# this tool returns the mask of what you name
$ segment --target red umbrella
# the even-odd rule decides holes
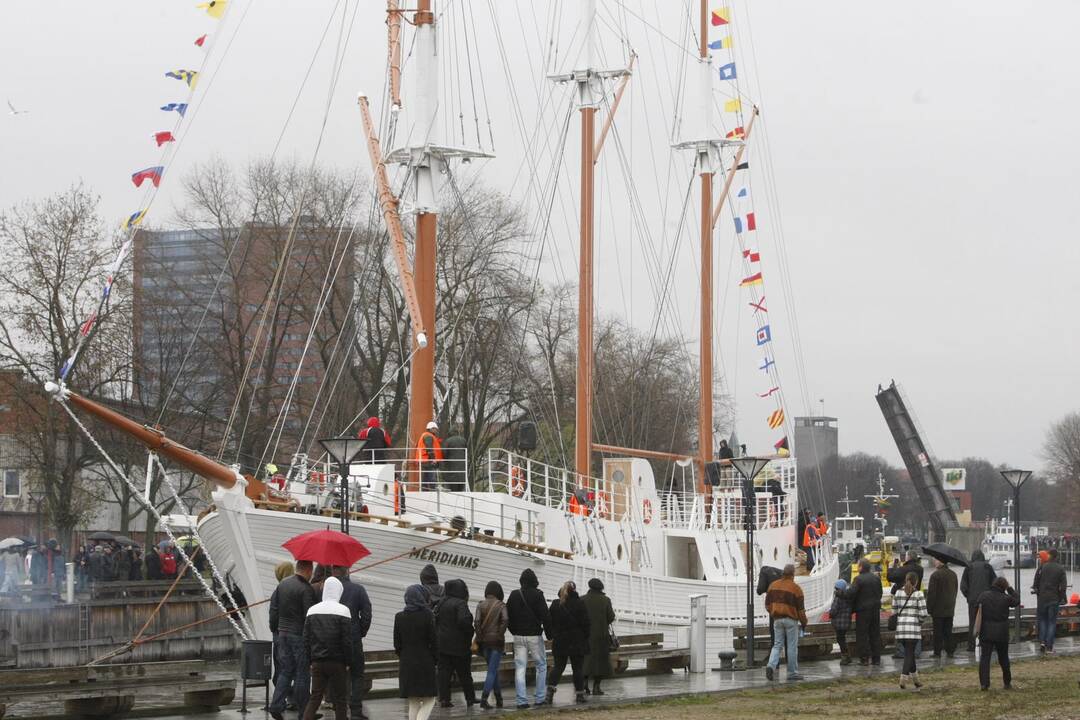
[[[320,530],[301,534],[286,541],[282,546],[290,551],[296,560],[309,560],[324,565],[334,565],[350,567],[359,560],[369,555],[370,551],[364,545],[354,538],[341,532],[332,530]]]

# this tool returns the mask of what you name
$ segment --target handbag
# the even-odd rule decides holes
[[[908,595],[908,596],[900,610],[894,613],[888,618],[887,625],[889,631],[893,631],[897,630],[898,626],[899,615],[905,610],[912,595]]]
[[[608,649],[610,653],[618,650],[620,646],[620,641],[613,628],[609,623],[608,628]]]
[[[487,623],[497,606],[493,603],[488,612],[484,616],[481,622],[481,628],[483,628]],[[470,648],[472,653],[475,655],[480,655],[480,645],[474,635]]]

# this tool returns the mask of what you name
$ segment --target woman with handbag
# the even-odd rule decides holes
[[[588,610],[578,594],[574,582],[568,581],[562,585],[558,594],[558,598],[550,604],[550,632],[554,662],[553,672],[548,680],[546,703],[551,704],[559,681],[568,661],[570,661],[577,703],[586,702],[585,694],[584,659],[590,648],[590,623]]]
[[[915,649],[922,636],[922,622],[928,615],[923,592],[918,589],[919,579],[916,573],[908,572],[903,587],[894,595],[893,604],[897,610],[889,621],[890,626],[895,624],[897,642],[903,644],[905,653],[903,667],[899,683],[901,689],[905,689],[908,681],[913,682],[916,689],[921,688],[922,684],[919,678],[916,666]]]
[[[503,601],[504,593],[500,583],[491,580],[485,588],[485,599],[478,604],[475,615],[475,638],[473,642],[473,652],[483,656],[487,664],[487,672],[483,687],[480,703],[481,709],[492,709],[487,699],[493,692],[496,703],[495,707],[502,708],[503,704],[499,679],[499,667],[504,653],[506,632],[508,624],[508,613]]]
[[[588,612],[589,624],[589,651],[585,661],[584,674],[592,680],[592,694],[604,695],[601,685],[602,679],[609,677],[613,674],[610,653],[613,649],[617,649],[617,641],[610,625],[616,619],[610,599],[603,593],[604,585],[600,579],[594,578],[588,581],[588,590],[583,601]],[[584,692],[589,693],[587,684]]]

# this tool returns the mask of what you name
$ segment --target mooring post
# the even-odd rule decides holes
[[[65,574],[66,585],[65,592],[65,601],[69,604],[74,603],[75,597],[75,593],[74,589],[75,585],[75,574],[74,570],[75,566],[73,562],[68,562],[65,566],[66,573]]]

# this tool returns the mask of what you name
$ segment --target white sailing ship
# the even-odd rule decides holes
[[[693,151],[702,194],[701,387],[698,452],[694,458],[596,444],[592,435],[593,169],[631,69],[599,70],[593,65],[594,1],[585,0],[582,5],[583,50],[576,69],[550,79],[576,85],[582,135],[578,358],[574,469],[556,468],[504,449],[491,450],[483,462],[464,465],[484,468],[482,477],[454,477],[454,490],[420,488],[414,459],[350,467],[340,495],[334,473],[294,467],[278,499],[262,497],[241,473],[168,440],[161,431],[138,424],[55,383],[48,388],[53,397],[137,438],[158,455],[210,480],[214,485],[211,508],[197,519],[196,531],[220,581],[239,590],[248,605],[246,626],[257,638],[270,639],[267,601],[276,586],[274,567],[291,557],[281,544],[300,533],[336,526],[346,510],[349,533],[372,551],[355,572],[373,600],[374,620],[364,647],[375,651],[392,647],[391,626],[406,587],[417,582],[421,568],[431,562],[445,579],[461,578],[476,594],[493,578],[513,590],[523,569],[532,568],[549,598],[565,580],[601,579],[614,606],[617,632],[658,631],[672,644],[690,623],[690,595],[705,595],[709,662],[716,663],[716,650],[731,647],[732,628],[746,625],[747,586],[763,567],[797,563],[807,612],[813,622],[827,610],[839,567],[828,536],[814,549],[813,571],[806,572],[796,536],[800,490],[794,457],[772,457],[747,493],[729,460],[713,463],[712,237],[758,111],[755,107],[745,130],[718,137],[708,120],[714,100],[710,86],[716,73],[707,49],[708,12],[701,1],[697,82],[700,121],[675,148]],[[440,143],[437,99],[438,57],[431,0],[419,0],[411,20],[415,32],[411,52],[418,78],[408,140],[385,159],[407,167],[404,207],[416,214],[415,253],[407,249],[396,195],[389,187],[381,148],[363,96],[360,102],[383,213],[389,231],[412,326],[409,433],[411,446],[433,412],[435,297],[434,237],[440,185],[450,163],[485,154]],[[660,489],[648,459],[694,461],[700,475],[692,488]],[[389,9],[391,103],[399,109],[402,9],[392,0]],[[598,137],[593,120],[609,99],[606,81],[622,79]],[[601,477],[591,477],[593,452],[606,452]],[[713,175],[718,172],[726,179],[718,198],[713,198]],[[730,169],[721,166],[721,149],[735,149]],[[763,602],[757,601],[754,621],[767,623]],[[779,409],[770,427],[784,423]],[[706,467],[715,470],[705,485]]]

